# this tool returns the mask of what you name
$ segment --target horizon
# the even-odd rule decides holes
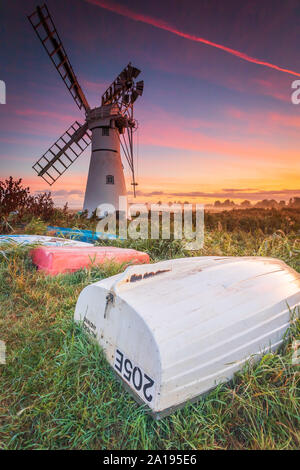
[[[192,205],[193,209],[197,205],[202,205],[206,209],[212,209],[215,211],[219,211],[231,209],[241,209],[245,210],[253,208],[262,208],[269,209],[274,207],[279,209],[284,208],[293,207],[300,208],[300,199],[298,196],[287,201],[283,200],[277,201],[274,199],[270,199],[260,200],[252,202],[246,199],[240,202],[236,202],[227,199],[223,201],[217,200],[207,203],[202,202],[201,200],[197,201],[186,201],[174,200],[165,201],[161,200],[155,201],[140,200],[138,201],[128,198],[128,205],[132,206],[135,204],[147,206],[148,210],[151,205],[171,206],[174,205]],[[68,210],[81,212],[83,211],[82,207],[74,205],[73,206],[68,204]],[[55,207],[59,208],[63,208],[65,204],[59,204],[55,203]],[[243,203],[249,203],[246,205]]]
[[[135,105],[135,116],[139,123],[136,145],[138,149],[138,186],[136,202],[187,200],[191,203],[213,204],[215,200],[233,200],[236,204],[249,199],[252,205],[264,199],[285,200],[300,196],[300,165],[299,150],[300,106],[291,103],[292,83],[300,72],[300,59],[297,49],[299,33],[300,5],[296,0],[287,0],[284,10],[280,1],[268,2],[255,1],[242,5],[236,0],[227,1],[225,6],[216,0],[202,4],[189,0],[184,4],[177,0],[142,4],[138,1],[66,0],[48,0],[47,4],[80,83],[92,106],[96,106],[106,88],[129,61],[142,70],[141,77],[145,83],[145,92]],[[32,165],[76,119],[83,122],[83,114],[77,109],[26,18],[36,7],[37,1],[14,0],[0,8],[4,26],[0,32],[1,41],[5,46],[1,52],[1,79],[6,83],[6,104],[0,105],[0,130],[2,177],[23,178],[24,185],[30,187],[33,192],[51,191],[56,205],[61,207],[66,201],[71,209],[81,207],[87,178],[90,147],[51,188],[33,172]],[[129,172],[126,166],[126,184],[130,188]]]

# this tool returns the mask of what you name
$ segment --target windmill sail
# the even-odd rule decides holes
[[[67,170],[89,145],[91,141],[91,133],[87,127],[87,123],[81,125],[77,120],[70,127],[49,149],[33,166],[33,168],[37,173],[39,177],[40,175],[50,186]]]
[[[122,71],[107,89],[102,96],[102,106],[107,106],[113,104],[117,105],[120,113],[120,117],[116,121],[117,132],[123,152],[123,154],[127,161],[130,169],[133,189],[134,198],[136,195],[136,187],[137,185],[134,161],[133,144],[133,133],[137,127],[137,123],[134,119],[133,114],[133,105],[137,98],[143,94],[144,85],[144,81],[134,82],[141,72],[140,70],[129,63]]]
[[[144,81],[140,81],[136,83],[135,87],[132,92],[131,97],[131,103],[133,104],[136,100],[137,98],[143,94],[144,85]]]
[[[48,55],[59,73],[80,110],[83,107],[86,111],[90,109],[88,102],[79,84],[61,40],[56,29],[46,4],[41,7],[38,7],[28,18]]]
[[[102,96],[102,105],[108,105],[106,104],[116,103],[125,95],[128,90],[131,90],[134,84],[133,80],[139,75],[141,71],[133,66],[129,63],[118,76],[111,85],[107,89]]]

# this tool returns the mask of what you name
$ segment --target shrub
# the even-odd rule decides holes
[[[11,212],[16,211],[22,216],[28,203],[28,199],[30,198],[30,192],[29,187],[24,188],[22,185],[22,179],[14,180],[10,177],[4,181],[0,181],[0,216],[8,216]]]
[[[0,181],[0,217],[6,219],[12,213],[14,213],[14,217],[17,221],[21,221],[27,215],[36,217],[40,217],[44,220],[48,220],[54,214],[54,203],[51,197],[51,193],[41,193],[37,195],[31,195],[29,187],[23,187],[21,178],[16,180],[11,177],[3,181]]]
[[[37,218],[33,217],[31,221],[26,225],[25,230],[24,230],[26,234],[45,235],[47,232],[47,224],[44,222],[39,218]]]
[[[49,192],[47,193],[41,193],[35,196],[31,196],[30,199],[28,206],[28,211],[29,209],[30,213],[36,217],[40,217],[44,220],[46,221],[50,219],[54,213],[54,203],[51,197],[51,193]]]

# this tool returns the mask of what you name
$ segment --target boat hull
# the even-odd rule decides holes
[[[147,253],[137,251],[137,250],[114,247],[106,246],[97,246],[83,246],[39,247],[33,249],[30,254],[33,262],[39,270],[49,275],[54,275],[74,272],[84,268],[90,268],[94,266],[110,263],[125,265],[144,263],[149,263],[149,257]]]
[[[193,401],[219,384],[231,380],[236,372],[250,359],[256,361],[266,352],[277,349],[282,343],[291,320],[300,303],[300,275],[281,261],[268,258],[201,257],[172,260],[148,265],[129,267],[124,273],[86,287],[79,296],[75,312],[75,321],[81,322],[90,335],[97,340],[103,349],[108,361],[121,379],[141,402],[148,405],[155,417],[164,416],[188,401]]]
[[[55,247],[60,246],[72,246],[83,247],[94,246],[91,244],[80,241],[63,238],[56,237],[52,236],[32,235],[20,234],[14,235],[0,235],[0,244],[6,244],[29,245],[36,245],[51,246]]]

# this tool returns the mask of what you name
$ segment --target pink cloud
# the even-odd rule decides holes
[[[18,109],[14,112],[18,115],[21,116],[29,117],[28,116],[38,117],[42,117],[48,119],[58,120],[64,122],[68,122],[72,123],[72,119],[74,122],[74,115],[67,115],[55,112],[49,111],[45,111],[27,108],[28,109]]]
[[[260,116],[261,122],[257,122],[256,115],[248,116],[248,114],[238,110],[230,110],[231,114],[234,112],[238,120],[244,117],[249,119],[249,125],[241,127],[244,129],[243,139],[237,139],[235,131],[230,134],[231,123],[227,123],[224,117],[224,123],[215,124],[216,129],[220,127],[227,131],[226,138],[216,132],[214,137],[206,135],[200,124],[199,126],[195,126],[196,120],[191,120],[182,116],[174,115],[163,110],[158,111],[157,106],[155,111],[148,109],[147,118],[141,119],[140,144],[148,145],[201,152],[201,153],[216,154],[234,158],[248,159],[248,162],[262,159],[280,162],[286,162],[288,156],[289,166],[294,162],[299,161],[299,152],[297,143],[291,142],[289,148],[283,152],[276,142],[267,141],[261,138],[260,126],[264,132],[272,134],[275,128],[264,130],[262,123],[266,117],[262,114]],[[159,119],[152,117],[158,115]]]
[[[86,90],[99,93],[102,95],[108,87],[111,84],[108,82],[97,82],[84,79],[82,79],[81,82],[83,89],[88,89]]]
[[[271,122],[279,127],[283,127],[282,126],[291,128],[300,129],[300,116],[297,116],[273,112],[268,115]]]
[[[291,101],[291,97],[290,86],[288,88],[284,82],[284,86],[279,86],[278,81],[274,82],[274,81],[258,78],[252,78],[250,81],[253,86],[262,94],[273,98],[280,101],[287,102],[287,103]]]

